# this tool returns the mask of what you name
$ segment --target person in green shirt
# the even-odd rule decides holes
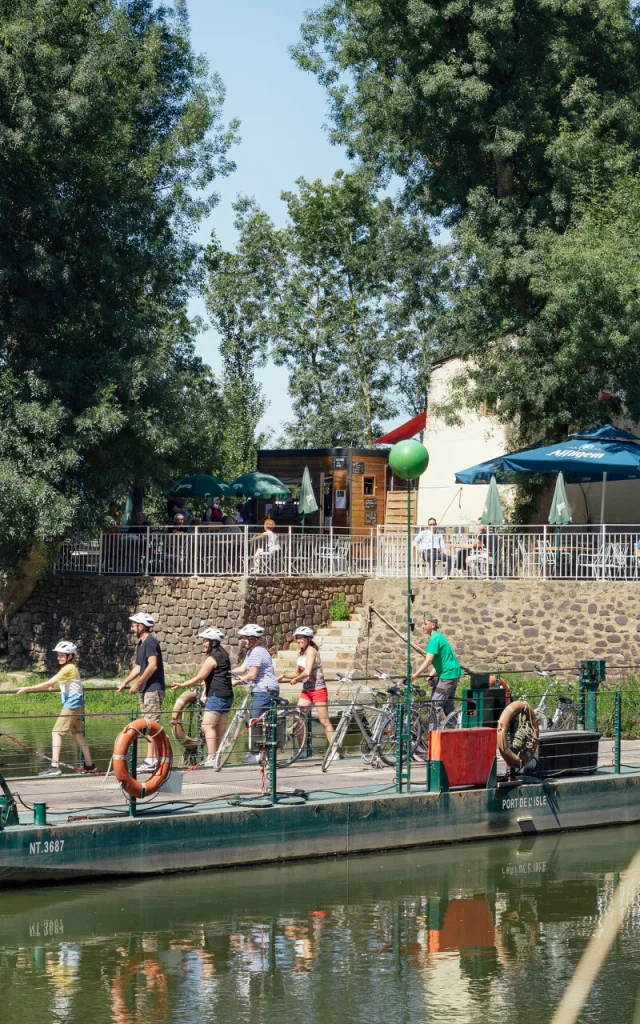
[[[425,652],[426,656],[424,661],[411,677],[412,682],[425,673],[432,677],[432,698],[438,712],[441,707],[446,717],[454,708],[454,698],[459,680],[462,674],[462,670],[451,645],[443,633],[438,630],[438,617],[430,613],[424,615],[423,632],[429,638]]]

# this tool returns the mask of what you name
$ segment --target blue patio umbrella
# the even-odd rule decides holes
[[[607,425],[571,435],[569,439],[552,445],[530,448],[496,458],[456,473],[456,482],[464,484],[488,484],[493,474],[499,482],[508,482],[512,474],[525,472],[530,473],[563,473],[565,481],[575,483],[602,481],[601,521],[604,521],[604,508],[606,484],[608,480],[621,480],[640,479],[640,438],[626,431]]]

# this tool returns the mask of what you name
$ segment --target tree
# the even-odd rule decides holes
[[[266,440],[266,435],[257,429],[266,407],[262,389],[256,379],[256,370],[264,364],[270,336],[267,321],[267,304],[274,291],[276,275],[281,271],[282,259],[278,235],[269,219],[251,200],[242,197],[234,205],[239,241],[235,253],[227,252],[222,249],[214,234],[205,254],[207,277],[205,292],[206,307],[220,336],[220,350],[223,362],[223,394],[224,424],[221,445],[222,472],[227,481],[255,468],[257,452]]]
[[[471,0],[417,3],[407,0],[334,0],[306,18],[296,56],[301,65],[318,75],[328,89],[333,107],[334,137],[382,177],[398,173],[404,181],[404,203],[428,216],[435,216],[452,229],[457,266],[456,283],[449,296],[451,352],[470,359],[459,396],[475,405],[480,397],[488,397],[503,420],[516,420],[520,440],[557,435],[592,409],[600,388],[596,363],[578,368],[570,343],[553,362],[553,388],[549,388],[549,355],[559,344],[544,310],[554,284],[540,285],[551,240],[578,224],[585,193],[608,194],[622,177],[634,171],[640,135],[638,32],[634,7],[626,0],[576,0]],[[527,389],[512,387],[513,371],[523,363],[525,349]],[[581,388],[572,394],[571,385],[577,373],[582,371]],[[628,382],[615,376],[613,388],[625,388]]]
[[[283,242],[287,255],[286,270],[272,306],[274,361],[289,367],[289,387],[296,419],[287,429],[293,444],[321,446],[371,444],[382,420],[395,412],[390,396],[391,382],[383,305],[389,292],[387,235],[394,211],[389,200],[376,200],[374,182],[366,175],[337,172],[330,184],[297,179],[297,192],[283,192],[289,218]]]
[[[222,85],[191,50],[183,0],[160,7],[147,0],[6,0],[0,7],[0,396],[7,428],[0,443],[0,507],[20,510],[20,522],[3,516],[0,528],[0,572],[17,574],[34,543],[54,543],[78,523],[97,520],[109,500],[133,483],[163,479],[181,464],[188,407],[197,412],[202,430],[215,414],[201,402],[211,391],[212,381],[193,351],[193,330],[184,312],[188,293],[196,281],[198,248],[190,239],[194,228],[216,201],[209,188],[215,177],[232,169],[226,155],[237,126],[221,126]]]

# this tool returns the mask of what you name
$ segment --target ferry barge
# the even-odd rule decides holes
[[[166,794],[163,803],[139,804],[135,818],[130,816],[118,790],[87,778],[83,798],[65,792],[66,778],[46,782],[47,824],[34,824],[39,805],[32,811],[17,807],[16,795],[27,805],[44,794],[44,784],[33,781],[3,786],[0,835],[0,885],[34,884],[124,875],[146,875],[211,868],[226,868],[367,852],[559,832],[640,822],[640,765],[597,768],[592,774],[569,777],[496,779],[494,770],[485,786],[455,789],[428,776],[425,766],[413,766],[411,792],[395,793],[393,770],[321,776],[316,765],[308,764],[286,775],[287,791],[280,792],[275,803],[257,796],[245,798],[230,795],[256,767],[229,769],[226,797],[220,794],[220,776],[202,770],[196,782],[184,784],[181,796]]]

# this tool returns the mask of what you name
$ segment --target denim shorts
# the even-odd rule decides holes
[[[222,697],[212,694],[207,699],[205,706],[205,711],[217,714],[227,714],[233,705],[233,696],[229,697]]]
[[[277,696],[277,694],[271,694],[267,691],[263,690],[257,690],[253,692],[252,699],[251,715],[255,718],[261,715],[271,707],[273,696]]]

